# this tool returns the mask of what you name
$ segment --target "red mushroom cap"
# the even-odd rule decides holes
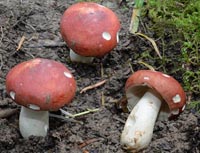
[[[130,107],[133,107],[139,100],[149,88],[150,88],[157,92],[162,98],[166,103],[162,103],[159,119],[163,120],[164,119],[168,117],[171,118],[178,115],[184,110],[186,102],[186,96],[184,91],[180,84],[179,84],[177,80],[170,76],[157,71],[147,70],[139,70],[130,76],[126,83],[125,88],[128,102],[129,104],[129,99],[135,98],[134,99],[134,104],[130,104]]]
[[[80,2],[73,5],[67,9],[64,13],[62,17],[60,26],[61,30],[61,34],[70,49],[71,48],[74,52],[80,55],[85,56],[99,57],[104,55],[112,50],[116,46],[118,41],[117,34],[120,28],[120,24],[118,19],[114,12],[108,8],[96,3],[90,2]]]
[[[15,102],[31,109],[38,110],[57,110],[66,104],[70,103],[75,94],[76,88],[76,83],[73,76],[67,68],[62,64],[58,62],[51,60],[39,58],[23,62],[17,65],[10,70],[6,77],[6,88],[7,92]]]

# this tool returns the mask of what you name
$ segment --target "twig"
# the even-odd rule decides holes
[[[77,117],[91,113],[99,111],[99,108],[95,108],[97,109],[87,109],[87,111],[81,112],[73,115],[73,117]]]
[[[0,112],[0,118],[5,118],[9,117],[14,114],[19,110],[17,109],[13,109],[10,108],[6,109],[1,109]]]
[[[63,116],[50,113],[49,116],[52,117],[64,120],[64,121],[76,123],[83,124],[83,122],[75,120],[76,119],[71,118],[67,118]]]
[[[60,110],[62,114],[64,114],[66,118],[68,117],[66,116],[73,117],[73,114],[70,113],[62,109],[58,109]]]
[[[72,114],[62,109],[60,109],[61,113],[65,115],[65,118],[69,118],[69,117],[73,118],[84,115],[94,112],[99,111],[99,108],[95,108],[97,109],[87,109],[87,111],[84,111],[76,114]]]
[[[87,140],[82,143],[77,147],[82,148],[86,146],[99,140],[100,139],[94,138]]]
[[[150,41],[153,46],[155,51],[161,60],[162,58],[162,57],[156,44],[154,40],[146,35],[141,33],[134,33],[137,35],[143,37],[148,40]]]
[[[22,36],[22,37],[19,42],[17,49],[16,48],[17,51],[21,49],[22,46],[24,41],[25,41],[25,36]]]
[[[51,41],[50,43],[44,42],[41,44],[35,44],[37,45],[32,44],[28,46],[25,47],[27,48],[41,48],[46,47],[50,48],[57,47],[61,47],[66,46],[66,43],[64,42],[57,42]]]
[[[84,88],[79,92],[81,93],[86,92],[86,91],[100,86],[106,83],[107,80],[102,80],[104,81],[101,81],[93,85],[88,86]]]

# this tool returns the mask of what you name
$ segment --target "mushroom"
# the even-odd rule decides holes
[[[70,57],[71,61],[85,63],[91,63],[94,57],[101,57],[110,52],[114,48],[115,48],[119,40],[118,34],[120,27],[120,23],[117,17],[113,11],[108,8],[96,3],[92,2],[79,2],[69,7],[64,13],[61,19],[60,27],[62,36],[64,40],[70,49]]]
[[[180,84],[174,78],[170,76],[157,71],[147,70],[139,70],[130,76],[126,83],[125,87],[127,100],[127,106],[129,111],[131,111],[125,124],[124,129],[121,136],[121,143],[124,148],[128,150],[136,151],[141,150],[148,146],[152,138],[154,126],[156,119],[161,120],[169,119],[173,118],[177,116],[184,110],[186,102],[186,96]]]
[[[17,104],[21,105],[21,109],[19,119],[19,125],[20,131],[23,137],[27,138],[32,135],[37,136],[46,136],[49,128],[49,111],[55,111],[66,104],[70,103],[75,94],[76,88],[76,83],[73,76],[67,68],[62,64],[53,60],[44,59],[40,58],[36,58],[31,60],[23,62],[17,65],[11,69],[8,73],[6,77],[6,88],[7,92],[10,96]]]

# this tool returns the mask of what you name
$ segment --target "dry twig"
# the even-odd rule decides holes
[[[87,109],[87,111],[81,112],[73,115],[73,117],[77,117],[91,113],[99,111],[99,108],[95,108],[97,109]]]
[[[97,109],[87,109],[87,111],[84,111],[76,114],[72,114],[62,109],[59,110],[63,113],[62,114],[66,115],[65,116],[65,118],[69,118],[69,117],[73,118],[77,117],[91,113],[99,111],[99,108],[95,108]]]
[[[104,81],[101,81],[93,85],[88,86],[84,88],[79,92],[81,93],[86,92],[86,91],[100,86],[106,83],[107,80],[102,80]]]
[[[24,41],[25,41],[25,36],[22,36],[22,37],[19,42],[17,49],[16,48],[17,51],[21,49],[22,46]]]
[[[52,117],[60,119],[67,122],[70,122],[82,124],[84,123],[81,121],[76,120],[73,118],[68,118],[63,116],[50,113],[49,116]]]
[[[86,146],[99,140],[100,139],[94,138],[90,139],[89,139],[80,144],[79,143],[79,148],[82,148]]]
[[[57,47],[61,47],[66,46],[66,43],[64,42],[59,42],[51,40],[45,40],[37,44],[31,44],[28,46],[25,47],[28,48],[41,48],[46,47],[50,48]]]

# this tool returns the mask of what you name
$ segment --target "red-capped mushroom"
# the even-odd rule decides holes
[[[120,23],[117,17],[113,11],[108,8],[96,3],[90,2],[79,2],[69,7],[64,13],[61,19],[60,27],[62,36],[64,40],[67,44],[70,49],[70,57],[72,61],[80,62],[85,63],[89,63],[93,61],[93,57],[99,57],[103,56],[112,50],[117,44],[119,40],[118,34],[120,27]]]
[[[22,106],[19,119],[19,125],[20,131],[23,137],[27,139],[30,135],[39,136],[46,136],[49,126],[49,115],[48,111],[54,111],[58,109],[66,104],[70,103],[75,94],[76,88],[76,83],[73,76],[67,68],[62,64],[53,60],[44,59],[40,58],[36,58],[28,61],[23,62],[17,65],[11,69],[8,73],[6,77],[6,88],[7,92],[14,101],[18,104]]]
[[[174,78],[170,76],[157,71],[145,70],[139,70],[130,76],[126,83],[125,87],[128,104],[126,105],[131,112],[125,124],[124,129],[121,136],[121,143],[125,148],[130,150],[137,151],[142,149],[146,147],[150,143],[153,133],[153,129],[155,122],[157,118],[161,120],[168,119],[178,115],[184,110],[186,102],[186,96],[184,91],[180,84]]]

